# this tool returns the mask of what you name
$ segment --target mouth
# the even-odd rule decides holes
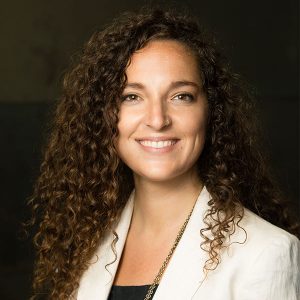
[[[144,140],[136,140],[142,147],[144,150],[152,152],[158,152],[163,153],[168,152],[174,149],[174,146],[178,143],[179,139],[173,139],[171,140],[162,140],[158,141]]]
[[[139,143],[145,146],[155,148],[164,148],[175,144],[178,140],[173,140],[157,141],[141,140],[140,139]]]

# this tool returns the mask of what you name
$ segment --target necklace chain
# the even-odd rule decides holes
[[[176,238],[174,243],[169,253],[163,263],[151,286],[150,286],[144,299],[144,300],[148,300],[151,299],[155,286],[159,283],[164,272],[170,260],[172,255],[178,244],[183,234],[188,223],[194,208],[196,202],[195,202],[193,207],[187,218],[182,226],[179,231]]]

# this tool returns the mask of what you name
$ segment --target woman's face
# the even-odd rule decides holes
[[[203,148],[205,140],[206,123],[208,111],[207,100],[202,88],[202,84],[195,56],[184,44],[172,40],[162,40],[158,41],[152,41],[143,48],[132,55],[130,63],[126,70],[127,84],[122,95],[122,102],[120,107],[118,128],[119,134],[116,145],[119,156],[128,167],[133,171],[135,176],[139,176],[152,181],[163,181],[187,174],[191,172]]]

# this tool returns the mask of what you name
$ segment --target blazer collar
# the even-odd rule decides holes
[[[135,189],[133,190],[124,208],[117,226],[115,230],[118,234],[118,238],[115,247],[117,258],[115,258],[111,245],[116,237],[111,233],[109,233],[102,242],[93,257],[88,268],[82,276],[77,294],[77,300],[106,300],[108,297],[120,259],[125,243],[131,220],[133,210]]]
[[[204,251],[200,247],[200,245],[203,240],[200,235],[200,229],[205,227],[203,221],[204,215],[208,207],[207,203],[209,200],[209,193],[204,186],[198,197],[193,211],[189,221],[181,239],[178,244],[161,279],[160,283],[152,300],[175,299],[192,299],[193,295],[194,295],[204,279],[203,267],[207,258]]]
[[[204,251],[200,249],[200,245],[203,240],[200,235],[200,229],[204,227],[203,218],[208,206],[210,195],[204,186],[196,201],[195,207],[182,237],[174,252],[162,277],[159,285],[154,295],[153,300],[176,299],[191,299],[201,284],[204,278],[203,267],[207,258]],[[133,210],[135,189],[133,190],[123,211],[119,222],[115,230],[118,236],[118,239],[115,245],[117,255],[116,259],[111,247],[111,244],[115,238],[113,234],[109,234],[101,244],[94,256],[89,267],[82,277],[78,291],[77,300],[106,300],[109,294],[125,243],[131,220]]]

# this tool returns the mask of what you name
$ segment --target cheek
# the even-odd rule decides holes
[[[118,136],[115,141],[115,147],[117,152],[119,156],[123,161],[129,156],[131,143],[130,142],[135,131],[137,122],[135,121],[133,115],[132,117],[128,114],[123,113],[119,115],[119,121],[117,125],[118,131]]]
[[[139,121],[140,115],[140,113],[138,113],[133,110],[129,111],[125,108],[121,108],[119,114],[119,121],[117,126],[120,134],[124,135],[126,134],[130,134],[130,132],[133,132],[137,125]]]
[[[191,115],[187,118],[185,118],[185,121],[183,125],[186,129],[186,134],[192,137],[193,135],[195,138],[205,136],[207,119],[207,115],[206,111],[200,110],[202,111],[198,112],[197,111],[192,115]]]
[[[202,152],[205,143],[206,135],[206,125],[207,123],[206,112],[201,111],[201,112],[196,113],[188,119],[186,120],[185,127],[185,133],[187,140],[187,146],[185,149],[186,153],[185,155],[189,157],[194,162],[198,159]]]
[[[130,118],[126,118],[126,116],[121,116],[117,125],[118,130],[119,134],[118,140],[119,138],[119,140],[124,138],[129,135],[131,130],[132,130],[132,123],[130,122]]]

